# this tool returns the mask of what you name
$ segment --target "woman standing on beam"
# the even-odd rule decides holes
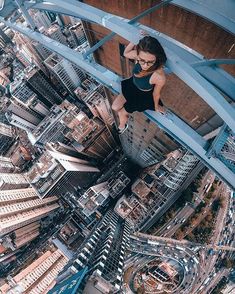
[[[112,109],[117,112],[119,119],[118,133],[121,134],[128,128],[127,120],[128,122],[129,113],[132,113],[136,111],[141,112],[145,110],[154,110],[162,113],[166,113],[160,98],[160,93],[166,81],[165,74],[163,70],[163,66],[167,59],[165,52],[158,40],[150,36],[146,36],[141,39],[137,45],[130,43],[127,46],[124,51],[124,56],[129,59],[135,60],[135,65],[133,69],[133,76],[122,81],[121,84],[122,93],[117,96],[112,105]]]

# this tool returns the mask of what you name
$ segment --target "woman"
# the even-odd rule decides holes
[[[163,66],[167,59],[165,52],[158,40],[150,36],[144,36],[136,46],[132,43],[128,44],[124,51],[124,56],[129,59],[135,60],[135,65],[133,69],[133,76],[128,79],[122,81],[121,84],[122,94],[117,96],[112,105],[112,109],[118,113],[119,119],[119,124],[118,131],[121,135],[128,127],[127,123],[129,114],[135,111],[141,112],[148,109],[157,111],[164,113],[165,111],[162,103],[160,99],[160,92],[166,81],[165,75],[163,70]]]

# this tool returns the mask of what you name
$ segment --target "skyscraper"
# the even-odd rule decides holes
[[[27,178],[25,174],[7,173],[1,173],[0,176],[0,191],[3,190],[17,189],[26,188],[30,185]]]
[[[35,65],[39,68],[46,74],[48,73],[47,69],[42,61],[46,58],[51,54],[50,50],[49,50],[41,45],[41,44],[31,40],[25,36],[17,32],[16,31],[14,37],[14,41],[16,44],[16,54],[18,58],[25,67],[32,66],[30,65]]]
[[[86,277],[87,281],[85,288],[82,293],[87,293],[85,294],[93,293],[94,290],[100,290],[100,293],[120,293],[123,280],[122,278],[125,255],[129,245],[129,241],[130,227],[128,223],[120,218],[115,212],[109,211],[100,222],[96,228],[88,238],[81,249],[79,254],[73,265],[73,269],[78,271],[88,265],[89,271],[89,275]]]
[[[58,104],[62,102],[62,98],[58,93],[44,73],[42,71],[35,68],[30,68],[26,74],[25,77],[26,83],[29,88],[35,93],[37,94],[39,99],[46,105],[50,107],[55,104]]]
[[[16,249],[22,246],[30,241],[39,235],[39,226],[37,221],[49,215],[52,216],[54,211],[58,209],[60,206],[58,203],[58,198],[54,196],[43,199],[38,198],[37,194],[33,188],[27,188],[21,189],[0,191],[0,236],[5,238],[2,239],[5,247]],[[8,234],[14,232],[14,234]]]
[[[198,158],[189,152],[186,152],[182,158],[179,161],[172,173],[168,176],[164,182],[165,185],[170,188],[174,190],[177,190],[183,183],[188,175],[194,168],[198,163],[199,162]]]
[[[36,293],[46,293],[56,284],[55,279],[61,270],[62,270],[69,260],[59,249],[48,250],[39,257],[36,260],[10,279],[10,281],[1,286],[0,289],[1,293]]]
[[[130,116],[129,121],[129,127],[122,137],[121,140],[123,147],[124,151],[127,155],[129,157],[139,165],[145,167],[158,163],[165,159],[167,154],[174,150],[178,147],[178,144],[170,139],[157,125],[152,122],[141,113],[139,113]]]
[[[54,53],[53,53],[44,61],[46,65],[52,72],[60,81],[69,92],[73,94],[73,92],[81,83],[85,78],[85,73],[79,69],[76,65],[61,57]]]
[[[51,21],[46,13],[42,11],[29,10],[29,12],[33,19],[37,28],[39,29],[42,28],[49,28],[51,25]]]
[[[40,197],[42,198],[46,196],[52,196],[54,195],[61,196],[68,192],[76,194],[78,189],[88,187],[94,179],[99,171],[93,164],[85,160],[79,159],[71,156],[65,155],[59,152],[51,151],[45,151],[38,161],[29,171],[27,174],[29,181]]]
[[[51,25],[46,31],[45,29],[45,34],[49,37],[65,45],[68,45],[66,39],[66,38],[62,32],[62,31],[59,25],[58,24],[55,24]]]
[[[12,162],[11,158],[7,157],[0,156],[0,172],[10,172],[8,173],[15,171],[17,169]]]
[[[91,79],[87,79],[82,83],[82,87],[83,88],[79,87],[75,90],[75,94],[83,101],[84,101],[89,108],[93,115],[96,116],[100,117],[106,124],[111,125],[114,121],[109,101],[105,93],[104,87],[102,85],[95,83]]]
[[[26,106],[31,109],[43,118],[44,117],[49,113],[49,109],[43,102],[39,100],[38,96],[26,85],[25,81],[23,81],[23,74],[22,76],[22,80],[18,80],[17,82],[13,83],[10,84],[10,92],[12,97],[25,105]]]
[[[2,123],[0,123],[0,155],[5,155],[10,147],[11,147],[15,140],[15,135],[13,127],[10,126]]]

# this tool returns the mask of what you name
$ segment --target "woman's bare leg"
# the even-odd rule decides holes
[[[122,108],[126,101],[125,97],[123,95],[119,94],[115,99],[112,105],[112,109],[117,112],[118,111]]]
[[[118,111],[119,121],[119,129],[123,129],[128,120],[129,114],[124,108],[124,107]]]
[[[117,112],[119,119],[119,127],[120,129],[124,128],[129,116],[128,112],[124,109],[123,105],[125,104],[126,100],[124,96],[120,94],[115,98],[115,99],[112,105],[112,109]]]

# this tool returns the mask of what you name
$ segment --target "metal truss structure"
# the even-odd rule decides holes
[[[199,158],[224,181],[235,190],[235,111],[234,107],[235,95],[235,79],[218,65],[223,64],[235,64],[235,60],[206,60],[203,56],[168,36],[150,28],[139,24],[137,20],[147,14],[165,5],[177,5],[203,17],[215,23],[231,33],[235,33],[235,2],[231,0],[222,1],[216,0],[207,0],[203,1],[195,0],[190,1],[184,0],[167,0],[147,10],[133,19],[129,20],[106,12],[75,0],[64,1],[60,0],[33,0],[29,1],[15,0],[15,1],[29,25],[30,29],[15,23],[15,19],[5,20],[3,7],[0,21],[9,27],[40,43],[47,48],[74,63],[116,94],[120,92],[120,77],[104,67],[88,58],[95,50],[116,34],[136,44],[141,37],[139,29],[144,29],[152,36],[157,38],[163,46],[167,54],[168,60],[166,66],[166,72],[175,74],[198,94],[220,117],[224,123],[219,133],[212,142],[204,138],[174,114],[168,111],[165,115],[151,111],[146,111],[145,115]],[[38,32],[29,14],[28,9],[44,10],[76,17],[88,21],[96,23],[107,28],[113,32],[83,54],[77,52],[57,42]],[[10,0],[5,2],[9,7],[14,1]]]

